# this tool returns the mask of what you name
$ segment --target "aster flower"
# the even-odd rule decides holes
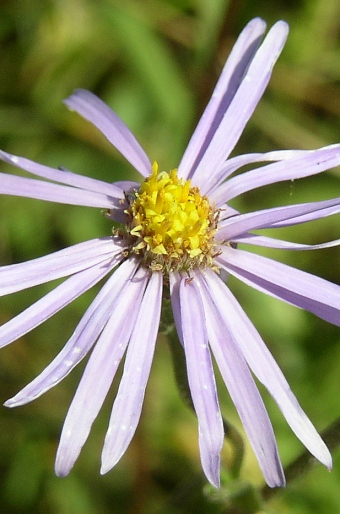
[[[141,175],[142,183],[128,182],[107,183],[43,165],[1,151],[0,159],[45,180],[0,173],[0,193],[105,209],[108,217],[121,224],[111,235],[81,243],[46,256],[0,268],[0,293],[5,295],[56,279],[69,277],[49,293],[0,328],[0,345],[5,346],[33,329],[105,277],[107,281],[85,313],[69,340],[45,370],[5,405],[12,407],[30,402],[58,383],[92,350],[64,423],[56,459],[56,474],[63,476],[70,473],[110,387],[121,359],[126,352],[123,374],[113,406],[102,454],[102,473],[109,471],[123,455],[133,436],[140,417],[145,390],[151,366],[160,319],[163,287],[169,289],[176,328],[185,352],[188,380],[199,427],[199,445],[202,465],[209,482],[219,486],[220,454],[224,438],[222,419],[216,389],[212,360],[213,355],[269,486],[283,486],[285,481],[272,426],[253,378],[253,373],[272,395],[295,434],[315,457],[330,469],[332,464],[330,453],[298,403],[276,362],[223,279],[230,274],[258,290],[308,311],[333,324],[340,325],[340,288],[320,278],[237,247],[238,243],[290,250],[320,248],[338,244],[334,241],[313,246],[287,242],[258,234],[255,230],[291,226],[339,213],[340,198],[317,202],[267,209],[249,213],[238,213],[228,203],[242,193],[273,183],[317,174],[340,164],[340,144],[311,151],[279,151],[229,157],[269,80],[273,66],[284,45],[288,30],[286,23],[278,21],[263,39],[266,24],[260,19],[254,19],[242,31],[227,61],[208,105],[190,141],[178,168],[169,172],[159,171],[156,163],[152,165],[134,136],[112,110],[89,91],[78,90],[64,103],[95,125]],[[230,177],[240,167],[255,163],[255,169]]]

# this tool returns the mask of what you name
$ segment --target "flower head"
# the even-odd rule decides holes
[[[285,42],[288,30],[284,21],[276,23],[261,43],[266,26],[261,19],[253,19],[239,37],[223,70],[214,92],[177,169],[163,172],[151,163],[131,132],[110,108],[90,92],[78,89],[65,103],[95,125],[141,175],[143,183],[121,182],[111,184],[38,164],[24,158],[0,152],[1,159],[45,180],[0,173],[0,193],[105,209],[107,216],[121,225],[111,235],[81,243],[44,257],[0,268],[0,293],[4,295],[58,278],[69,277],[48,294],[0,328],[0,345],[5,346],[41,323],[105,277],[107,281],[87,310],[67,343],[45,370],[5,405],[12,407],[24,404],[36,398],[62,380],[92,348],[91,354],[65,420],[56,459],[56,474],[67,475],[76,460],[107,394],[122,357],[126,353],[123,375],[113,406],[102,455],[102,473],[109,471],[123,455],[132,438],[138,423],[153,356],[160,319],[163,286],[169,288],[175,324],[186,358],[188,380],[199,426],[199,446],[203,470],[211,484],[219,485],[219,463],[224,434],[212,363],[213,354],[269,486],[284,485],[284,476],[271,423],[253,378],[252,372],[273,396],[295,434],[316,458],[331,469],[331,455],[295,398],[278,366],[256,330],[223,280],[229,273],[258,290],[312,312],[325,320],[340,326],[340,288],[327,281],[267,258],[236,248],[239,243],[285,249],[309,249],[337,245],[337,241],[313,246],[297,244],[260,235],[255,230],[291,226],[339,213],[340,199],[239,213],[228,202],[242,193],[268,184],[317,174],[340,164],[340,144],[313,151],[285,151],[229,157],[269,80],[272,68]],[[251,171],[229,178],[239,167],[257,163]]]
[[[158,165],[154,162],[151,175],[143,183],[139,189],[126,195],[128,207],[124,212],[128,215],[125,225],[127,234],[123,234],[122,237],[131,236],[131,253],[136,254],[140,257],[144,265],[154,271],[163,271],[168,273],[175,271],[189,271],[197,267],[202,268],[213,265],[213,256],[216,245],[214,238],[217,229],[219,213],[211,206],[207,197],[201,197],[199,188],[190,186],[190,180],[179,180],[176,169],[169,172],[158,172]]]

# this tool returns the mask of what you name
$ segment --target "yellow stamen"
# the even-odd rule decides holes
[[[142,184],[139,190],[128,196],[129,207],[126,211],[127,217],[127,233],[132,237],[131,251],[142,256],[144,264],[153,269],[162,269],[166,271],[170,271],[175,269],[188,271],[195,266],[212,266],[212,257],[215,245],[214,236],[216,232],[219,212],[211,206],[207,197],[201,195],[197,187],[191,187],[190,180],[185,180],[178,178],[176,169],[166,172],[159,172],[157,162],[152,165],[152,173]]]

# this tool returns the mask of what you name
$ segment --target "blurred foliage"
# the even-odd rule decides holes
[[[73,171],[113,182],[133,175],[128,165],[91,125],[64,107],[61,102],[77,87],[89,88],[112,107],[132,129],[152,160],[156,158],[164,170],[176,166],[236,37],[250,18],[261,15],[270,25],[278,19],[287,19],[291,28],[290,37],[263,98],[236,149],[236,153],[287,148],[312,148],[340,141],[340,0],[257,0],[17,0],[2,0],[0,7],[0,148],[51,166],[62,165]],[[57,387],[32,404],[15,410],[0,409],[0,504],[2,513],[87,514],[129,513],[166,514],[240,512],[226,504],[223,508],[201,492],[205,481],[199,464],[196,419],[181,403],[175,386],[167,342],[160,337],[139,429],[125,457],[104,478],[99,475],[99,455],[115,390],[114,386],[75,468],[67,478],[59,479],[53,475],[53,462],[62,423],[83,368],[82,364]],[[305,410],[320,431],[339,416],[340,366],[340,330],[304,312],[257,293],[231,279],[230,285],[271,349]],[[109,222],[92,210],[3,196],[0,200],[0,264],[16,262],[39,256],[85,239],[111,232]],[[3,402],[39,373],[66,341],[95,292],[86,294],[51,320],[0,352],[1,398]],[[335,451],[332,475],[319,465],[272,496],[267,512],[303,514],[339,512],[340,454]],[[245,195],[235,205],[243,211],[268,206],[330,198],[340,195],[339,170],[334,170],[317,177],[274,186]],[[310,252],[266,252],[271,256],[340,284],[339,248]],[[303,449],[267,394],[263,392],[275,429],[284,465],[295,459]],[[339,222],[335,218],[284,231],[287,239],[311,243],[339,238]],[[1,299],[0,322],[6,321],[53,287],[49,285]],[[263,480],[251,450],[248,446],[241,479],[261,486]],[[237,416],[220,380],[220,396],[225,415],[239,427]],[[227,469],[231,451],[227,442],[223,460]],[[1,169],[17,173],[3,163]]]

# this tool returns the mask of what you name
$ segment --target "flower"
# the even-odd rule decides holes
[[[340,287],[320,278],[259,255],[237,248],[238,243],[290,250],[320,248],[338,244],[302,245],[256,234],[254,230],[295,225],[339,213],[340,199],[266,209],[241,215],[227,203],[242,193],[276,182],[310,176],[340,164],[340,144],[311,151],[277,151],[263,154],[255,153],[228,158],[268,83],[273,66],[284,45],[288,31],[287,23],[276,22],[261,43],[266,24],[257,17],[247,25],[239,37],[227,61],[208,105],[190,141],[177,170],[159,172],[156,162],[153,166],[132,133],[109,107],[87,90],[78,90],[65,101],[66,105],[94,124],[142,176],[142,184],[131,182],[109,183],[41,165],[1,151],[1,159],[45,180],[40,180],[1,173],[0,193],[105,209],[107,216],[121,224],[111,235],[81,243],[46,256],[0,268],[0,293],[4,295],[63,277],[69,277],[52,291],[0,328],[0,345],[5,346],[37,326],[105,277],[107,281],[86,312],[65,346],[45,370],[5,405],[13,407],[33,400],[58,383],[93,349],[66,417],[56,457],[56,474],[63,476],[71,471],[111,385],[121,359],[126,351],[123,375],[113,406],[102,454],[102,473],[109,471],[123,455],[133,436],[138,423],[153,356],[160,319],[163,286],[169,288],[176,329],[186,357],[188,380],[199,426],[199,446],[203,470],[211,484],[219,486],[220,455],[224,434],[212,363],[213,354],[269,486],[283,486],[285,481],[272,426],[251,373],[268,389],[294,432],[311,453],[330,470],[332,464],[330,453],[297,401],[278,366],[256,330],[223,280],[230,273],[254,288],[311,312],[330,323],[340,325]],[[261,166],[229,178],[241,166],[263,162]]]

